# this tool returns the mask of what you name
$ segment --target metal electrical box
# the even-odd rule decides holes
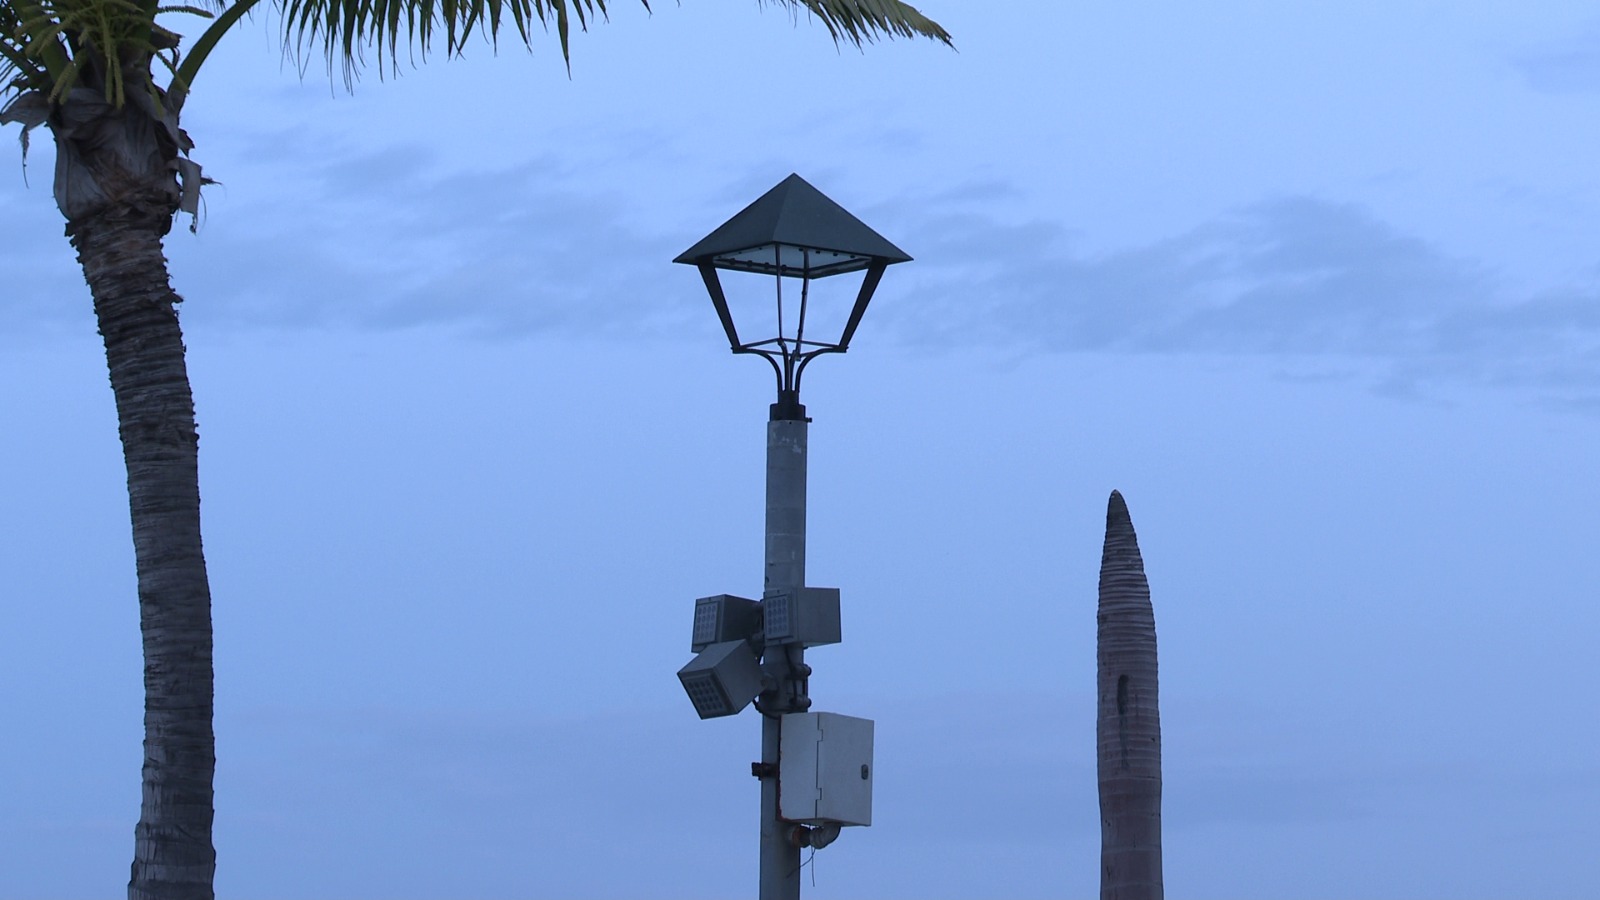
[[[779,777],[780,817],[791,821],[814,824],[829,823],[866,826],[871,824],[873,744],[874,724],[872,720],[821,712],[783,715],[781,725]]]

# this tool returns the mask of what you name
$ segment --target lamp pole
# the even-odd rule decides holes
[[[810,705],[803,646],[769,643],[764,645],[763,670],[777,689],[763,693],[757,704],[762,713],[761,761],[755,772],[761,780],[759,900],[798,900],[800,892],[800,842],[796,840],[798,827],[781,819],[778,776],[783,712],[804,712]],[[805,586],[808,420],[795,392],[785,391],[771,407],[767,430],[764,595],[797,591]]]

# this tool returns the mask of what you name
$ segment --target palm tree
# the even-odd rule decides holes
[[[1121,494],[1113,490],[1109,502],[1099,586],[1097,652],[1097,752],[1102,831],[1101,900],[1163,900],[1161,837],[1161,755],[1158,701],[1156,633],[1148,583],[1131,518]]]
[[[214,752],[211,600],[201,542],[195,415],[173,291],[162,244],[179,212],[195,213],[204,179],[179,118],[205,60],[222,36],[260,0],[206,0],[214,7],[160,6],[158,0],[0,0],[0,124],[21,124],[24,156],[31,129],[44,125],[56,140],[54,195],[89,287],[106,353],[126,463],[144,654],[145,726],[142,803],[129,888],[130,900],[212,900],[215,857],[212,841]],[[368,47],[395,68],[402,46],[426,53],[442,36],[447,55],[456,55],[474,31],[493,41],[503,29],[513,30],[531,50],[535,33],[553,24],[566,57],[572,20],[582,29],[607,13],[602,0],[273,0],[284,23],[286,45],[298,52],[321,49],[350,76]],[[899,0],[778,0],[782,5],[814,15],[837,40],[860,45],[880,37],[925,36],[949,43],[945,30]],[[179,55],[179,35],[155,21],[163,13],[209,20],[188,54]]]

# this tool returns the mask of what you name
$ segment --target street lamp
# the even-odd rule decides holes
[[[734,353],[759,354],[771,363],[777,377],[780,404],[787,404],[785,412],[803,419],[803,408],[795,412],[802,373],[811,360],[824,353],[845,352],[887,266],[912,259],[898,248],[797,175],[792,174],[673,261],[697,266]],[[739,334],[717,271],[722,270],[771,275],[776,293],[776,334],[746,341]],[[866,274],[838,334],[819,339],[813,315],[811,336],[806,335],[812,283],[818,279],[865,270]],[[799,296],[784,307],[784,279],[798,279]]]
[[[762,755],[751,771],[761,781],[760,900],[799,900],[800,848],[826,846],[845,825],[870,825],[872,770],[872,721],[830,713],[811,712],[805,648],[841,641],[839,590],[805,584],[807,423],[799,392],[805,368],[821,354],[845,352],[887,267],[911,258],[797,175],[791,175],[673,261],[697,266],[734,354],[757,354],[771,363],[777,382],[777,401],[771,405],[767,433],[765,577],[760,602],[725,594],[697,599],[691,648],[698,655],[677,674],[701,718],[734,715],[753,702],[762,717]],[[766,314],[759,335],[742,312],[738,325],[719,272],[751,273],[772,278],[776,315]],[[864,271],[853,302],[830,304],[812,292],[814,281]],[[742,294],[737,299],[741,311],[752,308]]]

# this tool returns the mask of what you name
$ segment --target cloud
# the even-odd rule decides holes
[[[553,156],[533,157],[471,172],[449,168],[421,144],[347,152],[337,146],[320,158],[305,152],[306,136],[286,130],[238,136],[206,158],[207,173],[222,180],[206,190],[198,234],[189,235],[182,220],[164,242],[174,287],[186,299],[181,309],[187,326],[291,330],[332,328],[389,329],[442,325],[490,335],[550,332],[653,334],[701,314],[698,282],[687,269],[678,280],[661,275],[684,238],[658,232],[624,196]],[[50,194],[51,148],[37,145],[30,159],[31,191],[18,184],[0,187],[14,237],[0,251],[0,263],[18,276],[0,316],[6,334],[93,327],[92,305]]]
[[[1600,24],[1593,24],[1581,33],[1561,41],[1548,43],[1515,56],[1510,62],[1531,89],[1544,93],[1557,94],[1589,93],[1600,92]]]
[[[1001,221],[992,211],[1010,195],[1002,183],[931,187],[938,195],[863,208],[862,214],[918,258],[886,279],[873,327],[915,348],[982,345],[1019,355],[1072,352],[1199,353],[1375,363],[1383,389],[1402,393],[1467,384],[1536,388],[1550,401],[1583,409],[1600,405],[1600,283],[1571,284],[1532,296],[1512,296],[1491,266],[1453,256],[1384,222],[1363,207],[1305,196],[1278,196],[1157,241],[1093,254],[1081,250],[1081,235],[1060,221]],[[702,331],[706,311],[697,279],[666,262],[686,245],[682,220],[716,221],[716,212],[682,209],[682,185],[663,185],[657,198],[643,203],[567,157],[546,155],[475,170],[448,166],[419,144],[354,152],[337,146],[319,163],[299,153],[254,157],[248,184],[212,187],[208,215],[196,237],[177,230],[167,244],[187,323],[213,329],[402,329],[440,326],[489,337],[532,333],[646,337]],[[19,297],[5,306],[9,334],[34,326],[86,326],[87,297],[46,195],[21,198],[39,203],[2,261],[28,272]],[[286,130],[241,139],[241,146],[283,146],[303,139]],[[246,165],[222,147],[223,166]]]
[[[1025,341],[1044,349],[1085,350],[1379,353],[1418,349],[1429,321],[1456,304],[1483,301],[1491,289],[1489,274],[1443,256],[1422,242],[1393,232],[1355,207],[1293,197],[1260,204],[1175,237],[1098,256],[1074,255],[1063,230],[1045,223],[997,226],[972,215],[935,222],[917,238],[929,263],[918,275],[918,297],[930,296],[938,311],[912,316],[908,305],[899,326],[914,332],[919,322],[1008,342]]]
[[[542,158],[494,170],[441,172],[426,152],[416,147],[394,147],[288,174],[285,193],[315,196],[314,215],[287,216],[261,208],[230,210],[228,220],[212,219],[192,246],[173,247],[175,282],[197,302],[185,310],[192,320],[219,327],[243,324],[293,329],[337,326],[384,329],[443,324],[492,335],[572,330],[586,333],[647,332],[682,319],[690,297],[690,278],[678,294],[663,294],[661,272],[676,248],[637,225],[619,197],[600,191],[565,188],[576,180],[556,162]]]
[[[1539,387],[1565,403],[1600,396],[1600,284],[1574,285],[1524,298],[1511,298],[1493,268],[1447,254],[1423,239],[1397,231],[1360,206],[1291,195],[1253,205],[1169,239],[1098,255],[1073,252],[1071,233],[1049,222],[997,223],[973,212],[899,224],[923,261],[901,290],[907,302],[886,305],[880,320],[911,346],[954,346],[973,342],[1030,353],[1077,352],[1193,353],[1353,359],[1379,364],[1391,389],[1412,390],[1421,385],[1466,382]]]

